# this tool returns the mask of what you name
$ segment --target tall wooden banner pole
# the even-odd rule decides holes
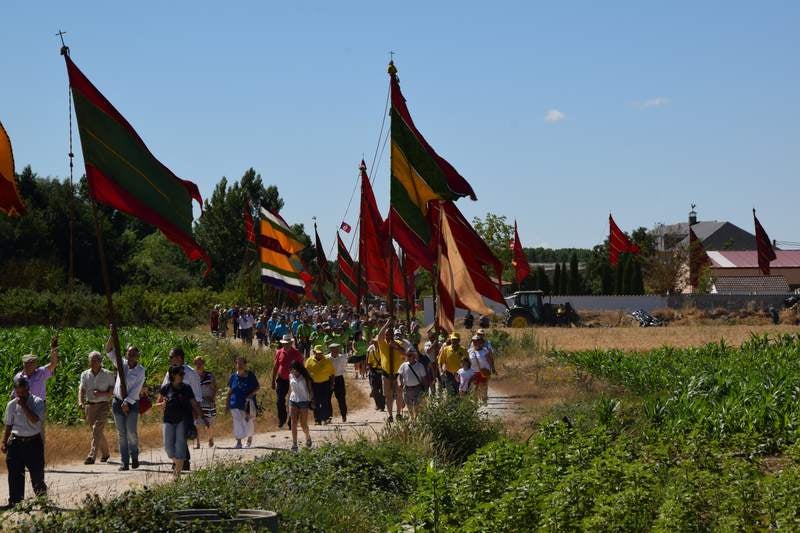
[[[107,261],[104,248],[101,226],[96,202],[92,199],[91,203],[93,216],[102,276],[106,295],[107,315],[111,330],[112,343],[115,351],[115,355],[117,371],[120,381],[120,391],[123,399],[127,397],[127,387],[124,367],[118,334],[109,273]]]

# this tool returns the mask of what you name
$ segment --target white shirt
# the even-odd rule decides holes
[[[290,373],[290,377],[289,381],[290,385],[290,390],[289,401],[297,403],[303,402],[307,402],[311,400],[309,386],[303,376],[295,377],[294,373]]]
[[[411,364],[407,361],[401,364],[398,370],[398,374],[402,377],[404,386],[419,386],[424,384],[421,380],[425,379],[426,373],[425,366],[417,360],[413,364],[413,371]]]
[[[27,400],[28,407],[39,417],[39,421],[35,424],[30,421],[25,414],[22,408],[18,403],[16,398],[8,402],[5,413],[4,420],[4,426],[12,426],[11,433],[19,437],[30,437],[41,433],[45,409],[45,405],[44,400],[29,393]]]
[[[186,364],[183,364],[184,375],[183,382],[190,386],[196,400],[200,401],[203,397],[200,377],[192,367]],[[162,382],[162,386],[169,385],[169,372],[167,372]]]
[[[115,374],[101,367],[99,372],[95,375],[90,368],[82,372],[80,376],[79,398],[84,399],[90,403],[100,403],[110,401],[110,397],[106,396],[102,397],[96,397],[94,391],[107,392],[113,390],[115,383]]]
[[[487,370],[491,370],[491,365],[489,359],[490,350],[484,346],[480,350],[470,346],[469,352],[469,356],[471,364],[471,368],[476,371],[480,371],[482,369]]]
[[[473,377],[478,373],[471,368],[467,369],[461,368],[457,372],[459,379],[459,391],[467,392],[469,389],[470,382]]]
[[[123,357],[122,360],[127,389],[127,396],[123,399],[121,393],[121,383],[118,375],[114,387],[114,394],[115,398],[122,400],[131,405],[138,402],[140,393],[145,381],[145,368],[138,363],[133,369],[129,367],[127,359]],[[111,349],[107,356],[115,368],[117,367],[115,351]]]
[[[347,366],[347,357],[341,354],[334,358],[329,353],[327,356],[331,361],[334,367],[335,372],[335,376],[344,376]]]

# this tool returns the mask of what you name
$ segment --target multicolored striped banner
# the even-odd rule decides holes
[[[390,62],[389,69],[391,92],[391,159],[390,214],[392,235],[406,253],[413,257],[415,261],[429,270],[436,259],[429,246],[432,239],[431,224],[427,217],[430,201],[454,201],[461,197],[468,196],[475,200],[475,193],[467,181],[445,160],[436,153],[415,126],[402,95],[394,63]]]
[[[258,243],[262,282],[273,286],[277,288],[299,294],[304,294],[306,290],[305,272],[302,263],[297,255],[305,246],[297,237],[282,217],[278,214],[261,207],[260,212]]]

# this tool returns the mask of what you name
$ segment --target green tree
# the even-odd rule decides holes
[[[630,292],[637,295],[644,294],[644,289],[642,269],[641,262],[637,259],[632,260],[633,265],[633,269],[632,278],[630,286]]]
[[[570,258],[569,277],[569,294],[574,295],[583,294],[583,285],[579,267],[577,253],[573,252]]]
[[[161,232],[155,232],[142,239],[138,248],[126,265],[125,274],[127,282],[164,292],[170,292],[179,291],[199,286],[202,278],[197,274],[196,270],[178,246],[166,239]]]
[[[546,294],[551,294],[551,287],[550,280],[543,266],[538,266],[536,272],[537,288]]]
[[[225,176],[218,182],[211,195],[205,200],[203,214],[195,225],[196,239],[208,254],[212,263],[212,270],[205,282],[219,290],[229,283],[236,283],[236,278],[242,275],[244,269],[249,272],[252,259],[245,264],[245,252],[247,247],[244,231],[243,212],[246,199],[250,200],[254,210],[253,215],[257,215],[257,207],[261,205],[275,212],[279,212],[284,203],[274,185],[264,188],[260,174],[250,167],[243,175],[241,179],[230,184]]]
[[[514,233],[514,229],[513,225],[509,224],[506,216],[501,216],[491,213],[487,213],[483,220],[479,217],[475,217],[472,222],[474,228],[478,234],[486,243],[492,251],[495,256],[501,261],[504,267],[503,279],[511,280],[513,269],[510,267],[512,258],[512,252],[510,248],[510,243],[513,239]]]
[[[555,294],[560,294],[561,286],[562,286],[561,281],[562,274],[561,267],[560,263],[556,263],[555,268],[552,287],[552,292]]]
[[[561,295],[565,295],[569,293],[568,291],[570,283],[569,272],[568,272],[566,263],[562,261],[561,266],[561,275],[559,288],[559,292]]]

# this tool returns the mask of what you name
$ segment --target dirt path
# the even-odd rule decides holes
[[[45,474],[49,497],[55,505],[64,508],[75,508],[88,494],[98,494],[105,498],[117,495],[128,489],[165,483],[171,480],[171,463],[162,448],[150,448],[140,451],[140,469],[123,472],[117,470],[120,464],[118,454],[114,452],[108,464],[84,465],[82,461],[48,465]],[[204,442],[201,449],[190,449],[193,470],[224,461],[231,462],[248,461],[275,451],[289,451],[292,443],[290,431],[285,429],[255,434],[252,447],[248,449],[233,449],[235,440],[231,438],[216,438],[216,447],[208,448]],[[339,438],[352,438],[360,434],[372,436],[383,427],[386,414],[373,409],[374,404],[349,412],[347,423],[336,422],[326,426],[315,426],[311,417],[310,424],[311,436],[315,446]],[[351,388],[357,387],[369,393],[367,380],[358,380],[349,378],[346,385]],[[7,502],[9,489],[4,475],[0,485],[0,502]],[[31,490],[29,480],[26,478],[26,494],[30,496]],[[297,438],[301,444],[305,441],[301,431]]]

